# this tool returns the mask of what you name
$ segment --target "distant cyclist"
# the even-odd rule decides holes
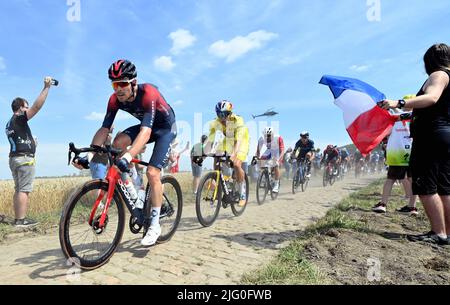
[[[292,154],[297,160],[298,164],[301,160],[307,160],[307,173],[306,177],[309,178],[311,177],[311,164],[314,157],[314,141],[310,140],[309,137],[309,132],[305,131],[303,131],[300,135],[300,139],[296,144],[294,150]],[[297,154],[298,151],[298,156]]]
[[[242,164],[247,158],[249,147],[249,134],[248,129],[244,122],[243,118],[233,113],[233,106],[231,102],[226,100],[221,100],[215,107],[217,118],[210,123],[208,140],[205,144],[205,153],[209,153],[212,149],[214,142],[216,132],[219,131],[225,136],[224,140],[219,144],[216,150],[217,155],[225,153],[230,156],[231,161],[233,162],[234,170],[236,174],[236,179],[239,184],[239,192],[240,196],[239,205],[244,206],[246,202],[246,194],[245,173],[242,168]]]
[[[279,165],[282,161],[284,152],[284,143],[282,137],[279,135],[275,135],[273,129],[270,127],[266,127],[263,131],[263,135],[258,141],[256,156],[258,159],[265,160],[274,160],[277,164],[274,169],[275,169],[275,184],[273,190],[274,193],[278,193],[279,189],[280,181],[280,174]],[[264,145],[267,150],[261,155],[261,150]]]
[[[343,147],[343,148],[339,150],[340,154],[341,162],[344,170],[347,171],[347,168],[349,161],[350,156],[346,147]]]
[[[323,152],[323,156],[321,162],[322,163],[324,163],[327,167],[329,163],[330,164],[332,165],[334,170],[333,173],[334,175],[338,175],[338,166],[340,162],[340,156],[339,151],[335,145],[329,144],[325,149]]]

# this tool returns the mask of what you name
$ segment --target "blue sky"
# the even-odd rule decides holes
[[[292,145],[301,130],[308,130],[320,149],[330,143],[341,145],[350,143],[339,108],[334,105],[331,92],[317,83],[324,73],[358,78],[371,84],[391,98],[398,98],[417,91],[425,79],[422,57],[427,48],[438,42],[450,43],[448,21],[450,2],[446,0],[380,0],[380,21],[370,21],[367,17],[368,11],[374,8],[373,0],[310,1],[296,0],[159,1],[153,0],[110,1],[98,0],[13,0],[0,2],[0,26],[3,36],[0,45],[0,120],[4,126],[12,115],[10,105],[15,97],[22,96],[32,104],[42,88],[43,76],[50,75],[60,80],[60,86],[52,88],[44,108],[30,123],[33,134],[39,139],[37,175],[61,175],[76,172],[67,165],[67,144],[72,141],[79,145],[89,145],[93,135],[98,128],[112,90],[107,77],[107,69],[112,62],[120,58],[131,59],[137,65],[139,81],[155,84],[175,110],[180,129],[181,144],[198,139],[202,131],[194,126],[194,113],[202,117],[203,125],[214,116],[214,104],[221,99],[231,99],[237,113],[243,116],[257,134],[260,128],[272,121],[252,120],[251,115],[261,113],[272,107],[281,114],[273,118],[288,145]],[[8,157],[9,147],[6,136],[0,137],[0,179],[9,179]],[[124,114],[116,123],[116,130],[122,130],[139,122]],[[70,22],[66,16],[77,6],[78,1],[80,5],[80,21]],[[185,156],[181,166],[186,169],[188,162]],[[252,140],[252,146],[256,141],[256,133]]]

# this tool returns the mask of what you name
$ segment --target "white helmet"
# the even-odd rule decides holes
[[[263,136],[265,137],[272,136],[273,134],[273,128],[271,127],[267,127],[265,128],[264,128],[263,132]]]

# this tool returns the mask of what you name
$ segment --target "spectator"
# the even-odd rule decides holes
[[[108,167],[108,158],[107,154],[100,153],[96,153],[93,157],[89,165],[92,179],[104,179],[106,176],[107,171]],[[104,144],[105,145],[102,146],[111,145],[114,126],[112,126],[109,131],[107,139]]]
[[[178,152],[176,148],[178,144],[178,140],[176,139],[172,142],[169,157],[169,163],[168,168],[170,173],[174,174],[179,172],[179,160],[182,154],[189,149],[189,140],[186,145],[186,146],[182,151]]]
[[[196,195],[199,184],[200,179],[202,172],[202,166],[198,165],[196,161],[198,158],[202,158],[203,154],[203,146],[206,140],[207,140],[207,136],[206,135],[202,135],[201,137],[201,141],[193,146],[191,150],[190,156],[191,160],[191,165],[193,178],[192,189],[194,195]]]
[[[32,135],[28,122],[40,111],[46,100],[51,85],[53,81],[51,77],[44,78],[44,87],[40,94],[34,103],[31,108],[25,99],[18,97],[14,99],[11,106],[14,114],[6,126],[6,134],[11,147],[9,157],[9,164],[15,184],[15,192],[13,197],[15,217],[14,225],[17,227],[29,227],[37,225],[38,221],[26,218],[29,202],[29,196],[32,191],[35,172],[35,160],[36,144]]]
[[[290,174],[291,166],[292,166],[290,162],[291,157],[292,153],[292,149],[293,148],[289,147],[286,152],[283,156],[283,164],[285,169],[285,173],[286,179],[290,179]]]
[[[398,108],[413,108],[411,128],[411,135],[414,141],[411,154],[410,162],[413,184],[413,193],[419,196],[431,225],[431,231],[421,235],[407,237],[412,241],[423,241],[441,245],[450,245],[450,107],[450,47],[445,44],[436,44],[429,48],[424,56],[425,69],[429,77],[421,88],[416,97],[408,100],[385,100],[382,104],[383,109]]]
[[[412,141],[410,137],[409,124],[411,119],[403,120],[402,121],[399,115],[398,120],[393,127],[392,132],[387,141],[387,143],[384,149],[386,154],[386,163],[389,167],[386,180],[383,187],[383,192],[381,201],[372,208],[373,211],[379,213],[385,213],[390,195],[394,184],[397,180],[403,183],[405,190],[405,194],[409,201],[409,204],[397,210],[398,212],[409,213],[412,215],[417,215],[418,213],[416,205],[417,196],[412,195],[411,180],[411,175],[409,167],[409,158],[411,153]],[[411,98],[414,96],[405,96],[405,98]]]

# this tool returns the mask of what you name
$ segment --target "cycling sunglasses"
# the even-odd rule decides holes
[[[132,80],[128,80],[114,81],[112,82],[112,86],[114,90],[117,90],[120,86],[120,88],[124,88],[126,87],[134,81],[134,79]]]
[[[220,119],[224,119],[231,115],[231,112],[227,111],[222,111],[224,112],[217,112],[217,115]]]

